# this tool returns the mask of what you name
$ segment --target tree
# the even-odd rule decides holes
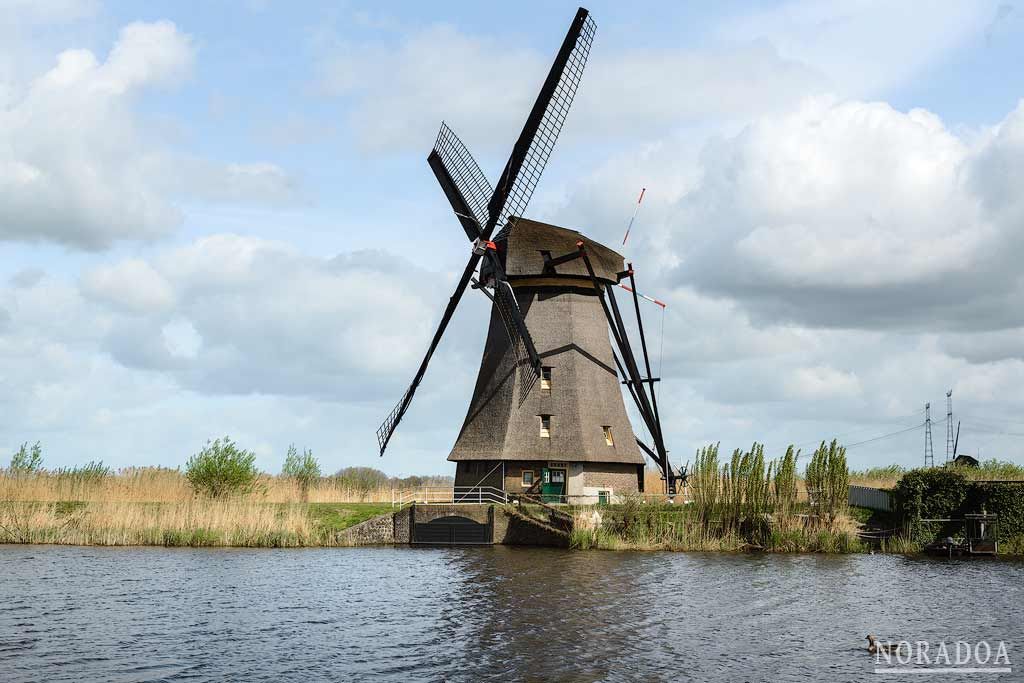
[[[241,449],[226,436],[222,439],[217,439],[208,443],[202,450],[191,457],[186,464],[186,477],[195,490],[206,494],[213,498],[219,498],[234,494],[250,493],[255,490],[258,484],[259,473],[254,464],[255,454]]]
[[[27,442],[21,445],[19,449],[12,457],[9,468],[12,473],[19,474],[28,474],[37,473],[42,470],[42,464],[43,460],[41,450],[41,446],[38,441],[29,449]]]
[[[308,494],[310,486],[321,477],[321,470],[318,462],[314,457],[311,450],[304,449],[301,457],[293,443],[288,449],[282,470],[282,475],[294,479],[299,486],[304,499],[308,500]]]
[[[347,467],[338,471],[334,476],[340,485],[363,493],[389,485],[389,478],[387,474],[374,468],[366,467]]]

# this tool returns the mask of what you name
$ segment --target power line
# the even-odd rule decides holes
[[[991,429],[980,428],[967,422],[967,426],[971,431],[989,434],[994,434],[1010,436],[1024,437],[1024,433],[1003,431]]]
[[[908,432],[922,428],[928,423],[920,423],[910,427],[894,432],[889,433],[844,446],[848,449],[896,436]]]
[[[921,416],[924,412],[923,409],[908,415],[885,418],[872,418],[872,422],[902,422],[914,418],[921,421]],[[874,428],[878,425],[870,424],[832,436],[835,439],[839,439],[866,431]],[[825,439],[818,438],[814,439],[809,439],[798,444],[794,444],[794,448],[801,448],[818,445]],[[922,422],[917,422],[914,426],[920,426]]]
[[[984,423],[990,426],[994,425],[998,425],[998,429],[1008,425],[1012,428],[1020,427],[1024,428],[1024,423],[1022,423],[1009,419],[993,417],[983,417],[971,415],[965,415],[961,414],[962,418],[973,423]]]

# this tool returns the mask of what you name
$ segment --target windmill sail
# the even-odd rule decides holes
[[[477,163],[463,143],[443,121],[436,142],[428,160],[470,240],[475,240],[488,221],[487,203],[493,194],[493,189]],[[467,218],[472,218],[476,226],[467,226]]]
[[[516,145],[499,183],[499,188],[489,207],[495,224],[507,225],[509,216],[521,216],[529,202],[549,159],[578,89],[596,31],[596,24],[586,9],[580,8],[576,15]],[[499,240],[508,236],[504,228],[494,239]],[[494,200],[501,195],[500,203]]]

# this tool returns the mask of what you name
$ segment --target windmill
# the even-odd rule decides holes
[[[478,289],[492,300],[491,320],[477,384],[463,428],[449,458],[457,463],[456,484],[514,486],[534,491],[540,485],[568,496],[575,485],[596,494],[643,489],[643,450],[660,468],[670,492],[675,492],[678,475],[668,463],[650,368],[632,269],[624,267],[622,256],[576,232],[528,220],[522,217],[551,154],[579,86],[597,27],[585,8],[578,9],[500,177],[493,188],[461,140],[444,122],[427,160],[471,245],[470,256],[411,384],[377,431],[381,456],[408,408],[450,321],[468,287]],[[631,281],[647,377],[642,375],[611,287],[627,277]],[[620,376],[652,437],[651,446],[634,437],[616,441],[616,435],[632,434],[622,397]],[[611,349],[609,327],[618,352]]]

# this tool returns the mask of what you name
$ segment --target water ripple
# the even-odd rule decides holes
[[[1010,645],[1024,624],[1018,610],[1024,599],[1024,565],[1011,562],[939,562],[883,556],[753,556],[704,554],[573,552],[538,548],[233,550],[0,546],[0,681],[189,681],[426,680],[465,681],[548,680],[593,681],[692,679],[710,681],[864,680],[874,666],[863,647],[865,633],[925,640],[1006,640]]]

